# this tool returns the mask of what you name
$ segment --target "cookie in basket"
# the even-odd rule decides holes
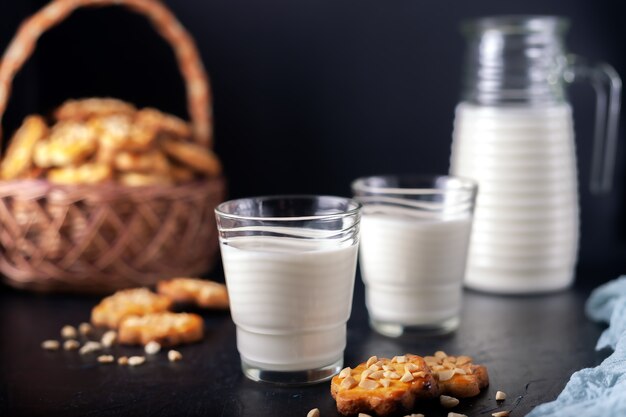
[[[18,178],[31,177],[33,165],[32,161],[35,145],[48,135],[48,127],[44,119],[36,115],[26,117],[22,125],[15,133],[7,149],[6,154],[0,165],[0,178],[4,180],[9,180]]]
[[[148,130],[163,132],[178,138],[186,139],[190,138],[192,134],[191,129],[185,121],[175,116],[164,113],[156,109],[147,107],[138,111],[135,117],[135,124],[141,128]]]
[[[76,167],[72,166],[61,168],[54,168],[49,170],[47,174],[47,178],[50,182],[58,184],[64,184],[68,185],[73,184],[94,184],[104,182],[112,179],[113,172],[109,165],[98,163],[86,163]]]
[[[424,358],[432,373],[436,375],[440,394],[447,395],[459,398],[466,398],[478,395],[482,389],[486,388],[489,384],[489,379],[487,369],[484,365],[476,365],[472,363],[472,358],[466,355],[456,356],[448,356],[445,352],[439,351],[433,356],[425,356]]]
[[[117,328],[126,317],[133,316],[142,316],[147,314],[167,311],[171,307],[172,301],[168,298],[154,293],[146,288],[136,288],[119,291],[112,295],[103,299],[98,305],[93,308],[91,316],[91,321],[95,326],[99,326],[111,328]]]
[[[372,357],[366,362],[359,364],[353,369],[345,368],[331,380],[331,393],[336,402],[339,413],[346,415],[361,413],[373,413],[379,416],[386,416],[404,410],[411,410],[417,400],[434,398],[438,393],[437,382],[423,358],[412,354],[401,355],[391,359]]]
[[[216,282],[194,278],[173,278],[173,279],[161,281],[157,284],[157,292],[169,298],[176,303],[193,304],[203,308],[227,309],[229,305],[228,293],[225,285]]]
[[[163,149],[170,157],[196,171],[211,176],[216,176],[220,174],[222,169],[220,161],[214,153],[203,146],[193,143],[187,142],[183,142],[167,137],[160,142]]]
[[[118,331],[118,339],[121,344],[140,344],[145,345],[153,340],[164,346],[172,346],[180,344],[196,342],[202,339],[203,335],[203,321],[201,317],[195,314],[187,313],[181,313],[164,312],[160,313],[153,313],[141,316],[133,316],[127,317],[121,321]]]
[[[35,147],[33,156],[33,160],[36,165],[41,168],[60,167],[75,166],[84,162],[90,157],[96,153],[98,147],[97,136],[97,132],[92,128],[79,122],[68,121],[57,124],[51,128],[50,135],[44,140],[38,142]]]
[[[86,98],[84,99],[78,99],[68,100],[56,109],[54,113],[55,119],[61,121],[67,120],[76,121],[84,121],[94,116],[127,115],[135,113],[137,109],[133,105],[118,99],[110,98]]]

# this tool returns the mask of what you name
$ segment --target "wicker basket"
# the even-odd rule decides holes
[[[15,287],[43,291],[63,291],[93,293],[107,293],[121,288],[153,284],[160,278],[204,273],[214,263],[217,252],[217,234],[213,209],[224,197],[224,180],[216,178],[175,186],[128,187],[116,184],[60,186],[41,180],[0,181],[0,271],[8,284]],[[123,5],[148,17],[156,29],[173,47],[185,82],[194,141],[209,147],[211,143],[210,95],[208,81],[193,40],[167,8],[157,0],[54,0],[22,24],[0,62],[0,118],[5,111],[13,78],[31,54],[40,35],[63,20],[78,7]]]

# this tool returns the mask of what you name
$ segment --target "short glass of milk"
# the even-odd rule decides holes
[[[352,185],[355,199],[363,204],[361,224],[360,265],[361,273],[366,289],[366,303],[372,328],[384,335],[395,337],[414,332],[439,334],[453,331],[458,327],[462,298],[462,288],[474,207],[478,185],[473,181],[456,177],[440,176],[375,176],[357,179]]]
[[[215,209],[216,213],[222,259],[231,306],[231,314],[236,327],[238,348],[244,374],[252,380],[283,384],[307,384],[328,380],[343,367],[343,354],[346,344],[346,324],[351,312],[359,239],[360,203],[348,198],[325,196],[269,196],[238,199],[222,203]]]

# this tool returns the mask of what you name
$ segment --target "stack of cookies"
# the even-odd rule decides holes
[[[131,104],[115,99],[90,98],[78,100],[69,100],[55,110],[50,125],[44,117],[37,115],[28,116],[14,135],[0,166],[0,179],[6,180],[44,178],[55,184],[94,184],[112,181],[128,186],[169,185],[189,182],[200,177],[218,177],[222,171],[220,161],[211,150],[192,141],[192,132],[188,123],[176,117],[152,108],[138,109]]]
[[[176,278],[158,283],[157,294],[146,288],[138,288],[119,291],[103,300],[92,309],[91,321],[94,326],[118,330],[117,340],[123,344],[137,344],[146,345],[152,341],[164,346],[171,346],[199,341],[203,336],[203,322],[201,317],[192,313],[179,313],[170,311],[174,304],[191,305],[202,308],[227,309],[229,304],[225,285],[210,281],[191,278]]]

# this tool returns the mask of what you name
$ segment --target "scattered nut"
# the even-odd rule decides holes
[[[59,349],[60,345],[60,343],[56,340],[45,340],[41,345],[43,349],[48,350],[54,351]]]
[[[369,375],[369,378],[374,380],[378,380],[382,378],[383,378],[384,374],[385,371],[380,370],[375,372],[374,372]]]
[[[443,382],[451,379],[455,374],[455,370],[453,368],[452,370],[448,369],[448,370],[439,371],[438,373],[439,381]]]
[[[372,417],[368,414],[364,413],[360,413],[359,412],[358,417]]]
[[[409,382],[414,380],[414,379],[413,375],[409,372],[405,372],[403,376],[401,377],[400,381],[403,382]]]
[[[161,350],[161,346],[158,342],[154,341],[151,341],[145,345],[144,349],[147,354],[152,355],[156,354]]]
[[[100,355],[99,357],[98,355],[97,361],[100,363],[113,363],[115,359],[114,358],[112,355]]]
[[[81,335],[86,335],[90,334],[93,330],[93,327],[88,323],[84,322],[79,324],[78,330]]]
[[[128,365],[128,362],[129,360],[127,356],[122,356],[118,358],[117,363],[120,365],[125,366],[123,365]]]
[[[314,408],[307,413],[307,417],[320,417],[320,412],[318,408]]]
[[[112,346],[115,342],[117,338],[117,334],[118,333],[113,330],[108,330],[110,331],[105,332],[102,337],[101,340],[102,345],[107,348]]]
[[[71,339],[67,340],[66,340],[63,345],[63,349],[67,351],[70,351],[78,349],[80,347],[80,343],[76,340]]]
[[[360,387],[367,390],[372,390],[377,388],[379,383],[375,381],[370,379],[361,379],[361,380],[358,385]]]
[[[346,378],[346,377],[351,375],[351,368],[349,367],[345,367],[347,368],[342,369],[338,375],[341,378]]]
[[[357,384],[356,380],[351,376],[348,376],[341,382],[340,387],[344,389],[350,389],[356,386]]]
[[[380,366],[376,364],[373,364],[366,369],[368,369],[374,372],[381,370],[381,368]]]
[[[494,417],[507,417],[510,415],[510,411],[509,411],[506,410],[497,412],[490,414]]]
[[[416,372],[412,372],[412,375],[416,378],[422,378],[426,377],[427,373],[423,371],[418,371]]]
[[[497,391],[495,397],[496,401],[501,401],[505,400],[507,396],[505,392],[501,391]]]
[[[93,341],[88,341],[80,348],[79,353],[82,355],[94,352],[102,349],[102,347],[101,343]]]
[[[448,355],[443,351],[436,351],[434,354],[434,356],[438,359],[443,359],[447,357]]]
[[[410,373],[415,372],[419,370],[419,367],[413,363],[409,362],[404,366],[405,371],[412,372]]]
[[[182,360],[182,354],[179,352],[175,350],[169,350],[168,353],[168,359],[170,362],[174,362]]]
[[[361,374],[361,379],[365,379],[369,377],[369,376],[374,372],[366,368]]]
[[[449,412],[447,416],[448,417],[468,417],[467,415],[453,412]]]
[[[391,380],[387,379],[381,379],[379,382],[382,386],[386,388],[390,386],[391,382]]]
[[[128,365],[132,366],[136,366],[140,365],[144,363],[146,359],[144,356],[130,356],[132,357],[128,358]]]
[[[406,363],[407,359],[408,358],[404,355],[400,356],[398,356],[394,357],[397,363]]]
[[[454,369],[455,373],[455,374],[464,375],[468,374],[467,373],[464,369],[460,368],[456,368]]]
[[[440,404],[445,408],[452,408],[458,405],[460,401],[457,398],[445,395],[441,395],[440,398]]]
[[[378,362],[378,360],[377,356],[371,356],[367,361],[366,363],[366,367],[369,368],[369,367],[377,362]]]
[[[385,371],[383,375],[385,378],[394,379],[399,379],[402,377],[398,373],[390,371]]]
[[[412,414],[404,416],[405,417],[424,417],[424,414],[420,414],[422,413],[418,414]]]
[[[395,371],[395,368],[392,366],[387,365],[383,365],[382,368],[385,371]]]
[[[458,356],[456,359],[456,364],[457,366],[461,366],[466,364],[472,362],[472,358],[468,356],[462,355],[463,356]]]
[[[437,364],[441,362],[442,361],[434,356],[425,356],[424,359],[426,362],[430,364],[430,363]]]
[[[66,339],[75,339],[77,336],[77,331],[75,327],[70,325],[66,325],[62,327],[61,332],[61,336]]]

